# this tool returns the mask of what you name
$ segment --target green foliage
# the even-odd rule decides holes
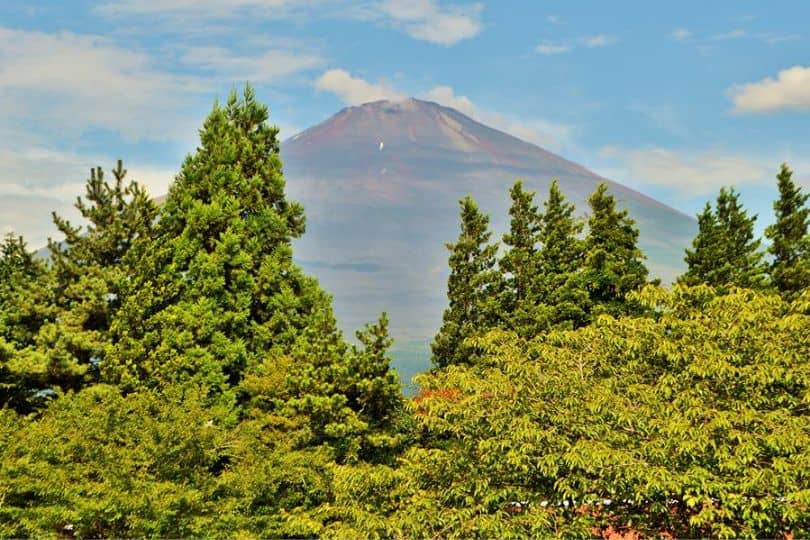
[[[35,341],[40,330],[54,315],[51,301],[52,287],[52,275],[43,263],[28,250],[23,238],[8,234],[0,247],[0,406],[8,406],[21,413],[29,412],[41,406],[48,396],[39,391],[48,389],[48,383],[55,371],[59,371],[59,366],[49,364],[35,348]]]
[[[769,271],[772,284],[789,299],[797,297],[802,291],[810,286],[810,207],[807,202],[810,197],[810,193],[802,193],[802,189],[792,180],[792,172],[784,162],[777,177],[780,198],[774,204],[776,222],[765,230],[765,235],[771,243],[767,250],[773,257]]]
[[[86,196],[77,198],[76,207],[86,222],[86,226],[74,226],[54,213],[53,220],[65,240],[58,242],[48,240],[54,279],[52,301],[53,318],[41,327],[36,340],[36,348],[48,363],[60,366],[59,376],[50,383],[64,389],[75,389],[99,379],[99,369],[111,344],[109,333],[111,321],[121,304],[126,273],[121,262],[134,243],[151,237],[153,226],[158,209],[143,187],[135,182],[125,183],[127,173],[120,159],[113,171],[114,183],[106,181],[101,167],[92,170],[86,185]]]
[[[457,243],[445,245],[451,253],[449,258],[450,274],[448,281],[448,293],[449,307],[444,311],[442,326],[432,342],[433,364],[439,367],[472,361],[474,353],[465,343],[466,339],[496,326],[499,308],[497,294],[500,277],[495,267],[498,244],[490,244],[489,217],[481,212],[470,196],[460,201],[461,213],[461,230]]]
[[[640,289],[647,282],[648,271],[643,262],[644,256],[637,245],[639,232],[633,219],[629,217],[627,210],[617,210],[614,197],[608,193],[606,184],[601,184],[588,200],[591,211],[588,221],[588,233],[585,241],[584,282],[588,292],[593,317],[603,313],[617,316],[638,311],[639,307],[635,304],[626,300],[627,293]]]
[[[9,234],[4,237],[0,249],[0,337],[22,348],[33,344],[35,336],[44,323],[51,317],[48,305],[51,286],[49,282],[50,276],[47,268],[43,262],[37,259],[33,253],[28,251],[27,245],[22,237]]]
[[[810,476],[810,344],[805,337],[810,329],[809,296],[790,305],[777,297],[739,288],[720,296],[708,287],[678,288],[671,291],[650,287],[632,295],[634,301],[656,312],[655,316],[600,317],[591,325],[575,331],[554,331],[527,342],[510,333],[495,330],[478,343],[488,352],[476,366],[457,365],[421,377],[423,392],[411,405],[423,440],[404,455],[397,470],[354,471],[341,515],[347,527],[382,529],[381,536],[429,537],[590,536],[609,527],[655,536],[663,533],[685,537],[779,537],[788,531],[800,538],[810,534]],[[512,501],[529,501],[528,512],[508,513]],[[377,485],[390,494],[378,501],[370,494]]]
[[[704,283],[723,290],[730,285],[749,288],[760,289],[767,285],[765,264],[762,260],[763,254],[759,249],[761,240],[755,238],[754,227],[756,216],[749,217],[739,201],[739,194],[733,189],[722,188],[717,198],[714,212],[709,202],[698,216],[699,231],[692,243],[692,249],[687,249],[685,259],[688,269],[677,281],[690,285]]]
[[[539,294],[547,308],[543,318],[537,320],[536,332],[524,334],[524,337],[534,337],[541,329],[546,329],[560,326],[569,327],[580,327],[586,323],[589,306],[588,292],[585,287],[584,276],[581,271],[584,265],[584,241],[579,237],[585,225],[574,216],[575,206],[567,202],[555,178],[550,185],[549,195],[544,204],[544,213],[539,235],[541,247],[537,255],[537,266]]]
[[[275,401],[288,416],[304,415],[308,418],[314,444],[326,443],[334,448],[339,462],[355,462],[359,460],[374,462],[389,461],[402,443],[401,430],[403,403],[398,375],[391,367],[387,352],[393,340],[388,337],[388,317],[384,313],[378,322],[356,333],[362,347],[353,346],[348,350],[342,345],[336,346],[333,340],[323,338],[334,325],[334,321],[326,321],[305,330],[306,347],[296,350],[296,358],[306,359],[289,364],[287,377],[288,393],[284,402]]]
[[[128,262],[135,269],[127,285],[124,303],[112,327],[116,345],[105,368],[107,379],[129,388],[167,384],[191,380],[204,383],[219,393],[239,383],[246,369],[261,364],[266,357],[289,355],[300,335],[318,313],[326,311],[325,320],[332,320],[330,298],[292,262],[291,240],[304,232],[303,208],[285,197],[276,127],[268,125],[268,109],[256,101],[253,90],[247,86],[241,99],[233,92],[224,106],[216,104],[200,133],[200,146],[194,155],[187,157],[162,209],[154,240],[136,245]],[[335,331],[325,334],[339,338]]]
[[[316,448],[299,450],[295,446],[306,439],[306,430],[300,421],[265,415],[252,416],[238,423],[230,408],[207,406],[207,391],[191,386],[167,388],[165,392],[148,390],[123,396],[113,387],[98,385],[55,401],[39,420],[28,423],[6,412],[0,412],[0,440],[2,444],[0,530],[3,537],[38,537],[56,535],[82,537],[231,537],[238,533],[258,536],[289,537],[297,532],[286,524],[285,512],[322,501],[329,492],[329,450]]]
[[[512,202],[509,212],[511,217],[510,231],[503,236],[503,244],[508,247],[499,261],[500,271],[503,277],[501,285],[499,304],[500,317],[505,323],[507,327],[519,332],[532,328],[539,317],[536,281],[538,277],[537,258],[538,233],[543,219],[537,208],[533,203],[534,193],[523,190],[522,182],[518,180],[510,190]]]
[[[216,104],[200,133],[200,148],[186,159],[161,212],[118,163],[112,184],[95,168],[77,207],[88,225],[79,228],[54,215],[65,242],[51,242],[52,266],[38,261],[20,238],[9,234],[0,245],[0,537],[240,537],[409,538],[654,536],[805,537],[810,535],[810,292],[808,286],[808,200],[782,165],[776,224],[770,227],[773,291],[765,290],[764,268],[749,218],[732,190],[721,190],[716,210],[707,204],[682,282],[719,285],[649,287],[635,223],[601,184],[591,198],[588,236],[554,180],[542,215],[519,181],[512,188],[511,224],[498,270],[487,217],[469,197],[461,201],[461,234],[450,250],[449,306],[433,345],[435,370],[420,377],[421,394],[405,402],[391,364],[387,314],[356,333],[357,344],[347,344],[338,328],[328,295],[292,261],[292,240],[305,232],[303,208],[285,197],[277,133],[248,85],[240,99],[234,91],[224,106]]]

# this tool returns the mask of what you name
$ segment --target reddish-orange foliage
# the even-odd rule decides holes
[[[418,404],[428,399],[437,399],[451,401],[455,401],[460,397],[460,392],[456,389],[446,388],[448,389],[422,390],[418,395],[413,398],[414,403]],[[424,408],[420,407],[416,409],[416,414],[421,415],[425,414]]]

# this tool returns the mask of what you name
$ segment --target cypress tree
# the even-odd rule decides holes
[[[579,237],[585,224],[574,216],[575,207],[565,199],[557,180],[553,179],[549,191],[549,195],[544,204],[544,212],[539,235],[540,249],[537,255],[537,263],[539,295],[546,307],[544,320],[540,321],[545,328],[560,326],[575,327],[581,326],[586,323],[589,301],[581,270],[584,262],[584,242]]]
[[[449,259],[450,273],[448,284],[449,307],[444,311],[442,325],[432,343],[433,363],[438,367],[475,362],[475,352],[464,344],[464,340],[496,326],[498,307],[496,294],[500,277],[495,268],[498,244],[490,244],[489,217],[481,212],[472,197],[468,196],[460,201],[460,210],[461,231],[457,242],[445,244],[451,253]]]
[[[810,208],[807,204],[810,193],[802,193],[802,189],[792,180],[792,172],[784,162],[777,177],[780,198],[773,204],[777,221],[766,229],[765,234],[771,243],[767,250],[773,257],[769,271],[772,284],[788,299],[793,299],[810,285]]]
[[[617,210],[614,197],[608,193],[606,184],[601,183],[589,199],[591,213],[588,220],[588,232],[585,242],[584,282],[588,291],[593,315],[604,313],[616,316],[639,311],[639,307],[626,300],[626,293],[640,289],[647,281],[648,271],[643,262],[644,256],[637,245],[639,233],[634,220],[630,218],[626,209]]]
[[[217,103],[205,121],[197,151],[186,158],[162,208],[154,239],[136,246],[129,260],[132,272],[125,301],[113,325],[115,349],[104,370],[107,378],[128,388],[161,385],[174,382],[197,381],[218,394],[238,384],[247,369],[260,365],[266,357],[276,357],[291,353],[303,330],[318,312],[324,312],[322,319],[334,325],[329,296],[292,261],[292,241],[306,230],[302,205],[286,199],[279,151],[278,128],[268,124],[268,108],[256,101],[253,89],[248,85],[240,99],[234,90],[224,106]],[[335,340],[340,338],[338,331],[327,333]]]
[[[762,262],[763,253],[759,250],[760,240],[755,238],[754,227],[756,216],[749,217],[739,201],[739,195],[733,188],[729,189],[723,187],[717,197],[715,210],[707,203],[702,213],[698,215],[699,231],[692,243],[692,249],[687,249],[685,259],[688,269],[677,281],[689,285],[703,283],[723,289],[730,285],[748,288],[760,289],[766,286],[766,265]]]
[[[509,212],[511,217],[510,230],[503,237],[503,242],[508,248],[498,263],[502,276],[499,307],[501,317],[509,328],[515,330],[520,334],[537,319],[537,299],[535,294],[537,289],[534,285],[538,274],[536,264],[538,233],[542,218],[537,207],[533,204],[534,192],[524,191],[522,183],[519,179],[510,190],[512,202]]]

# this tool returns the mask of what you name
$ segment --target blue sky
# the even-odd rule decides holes
[[[197,130],[216,96],[224,97],[233,86],[251,80],[285,138],[330,116],[345,105],[385,98],[416,96],[452,106],[485,123],[531,141],[693,215],[723,185],[737,185],[749,209],[760,214],[760,230],[770,219],[775,175],[781,161],[789,161],[801,183],[810,186],[810,31],[810,3],[804,1],[754,2],[543,1],[449,2],[434,0],[394,0],[351,2],[340,0],[86,0],[68,1],[0,2],[0,231],[15,229],[37,246],[51,233],[50,210],[73,216],[70,208],[92,165],[111,166],[116,158],[123,158],[133,177],[145,183],[154,194],[163,193],[185,154],[194,149]]]

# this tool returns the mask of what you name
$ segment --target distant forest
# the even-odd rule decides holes
[[[757,239],[754,220],[733,188],[723,188],[698,216],[698,232],[685,256],[687,271],[667,287],[648,274],[635,221],[602,184],[590,196],[584,222],[554,180],[541,205],[519,180],[511,189],[510,228],[499,243],[492,238],[488,217],[470,196],[460,201],[460,236],[449,244],[448,306],[432,345],[432,370],[416,377],[418,394],[407,399],[391,363],[387,315],[368,323],[351,342],[339,331],[328,292],[293,262],[292,240],[306,233],[304,208],[286,197],[277,131],[249,86],[214,106],[201,128],[199,146],[184,162],[160,206],[118,163],[111,171],[94,168],[76,205],[84,220],[78,225],[52,214],[61,238],[49,241],[50,258],[39,259],[23,238],[9,233],[0,248],[0,537],[115,537],[308,538],[727,537],[807,538],[810,534],[810,200],[784,163],[778,172],[773,224]]]

